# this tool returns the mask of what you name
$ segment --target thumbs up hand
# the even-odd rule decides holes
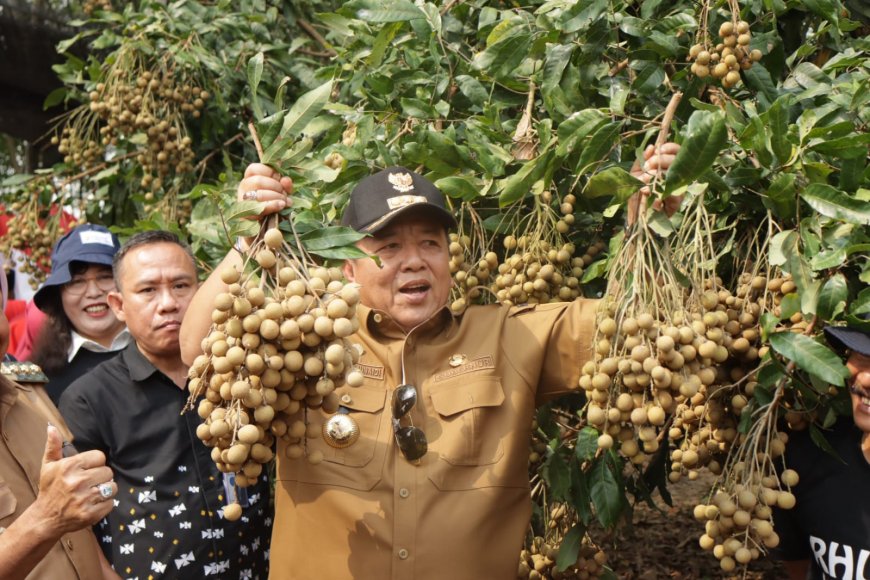
[[[117,492],[117,486],[112,480],[113,475],[111,469],[107,467],[105,455],[100,451],[94,450],[64,458],[62,450],[63,444],[59,431],[53,426],[49,425],[40,476],[38,497],[33,505],[52,528],[61,534],[76,530],[95,524],[112,510],[114,504],[111,500]]]

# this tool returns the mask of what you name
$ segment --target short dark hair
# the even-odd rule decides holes
[[[127,254],[134,249],[145,246],[162,243],[168,243],[176,245],[183,249],[189,258],[195,271],[197,270],[196,261],[191,249],[185,242],[181,241],[177,235],[171,232],[163,230],[151,230],[138,233],[127,240],[121,247],[114,256],[113,261],[113,273],[117,290],[121,291],[122,267],[122,263]]]

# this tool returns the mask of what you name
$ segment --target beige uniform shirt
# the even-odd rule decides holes
[[[2,438],[0,445],[0,530],[8,527],[36,500],[40,473],[46,440],[46,427],[49,420],[60,429],[66,439],[70,440],[71,436],[56,409],[42,390],[14,383],[0,374],[0,383],[12,392],[0,399],[0,431]],[[28,579],[61,580],[93,580],[103,577],[97,553],[99,548],[90,527],[63,536],[29,575]]]
[[[326,456],[322,464],[312,465],[305,459],[288,459],[279,447],[276,492],[276,516],[271,547],[271,579],[438,580],[508,580],[515,578],[519,552],[531,515],[528,463],[531,426],[536,403],[576,388],[581,365],[591,357],[597,301],[579,300],[569,303],[519,307],[479,306],[469,308],[463,316],[453,319],[445,309],[406,336],[385,314],[360,308],[361,331],[352,338],[364,348],[360,361],[366,383],[359,388],[343,387],[338,392],[342,403],[360,426],[360,440],[345,449],[333,449],[320,438],[307,440],[308,448],[321,450]],[[410,413],[413,424],[426,432],[429,450],[417,465],[406,460],[395,444],[392,424],[391,391],[404,382],[418,387],[418,403]],[[320,411],[309,413],[309,420],[324,421],[328,416]]]

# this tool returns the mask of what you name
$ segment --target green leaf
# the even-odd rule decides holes
[[[598,450],[598,445],[597,441],[600,433],[594,428],[586,426],[578,434],[575,445],[575,455],[579,462],[582,463],[591,460],[595,455]]]
[[[372,46],[367,62],[371,68],[375,68],[381,65],[383,58],[394,39],[397,33],[401,30],[404,25],[404,21],[393,22],[383,27],[378,34]]]
[[[834,318],[843,309],[848,298],[848,286],[846,278],[842,274],[838,273],[828,279],[823,285],[819,295],[817,310],[817,316],[823,320],[828,321]]]
[[[590,472],[591,485],[590,494],[599,522],[606,528],[614,526],[619,519],[624,505],[624,494],[615,460],[612,454],[606,453],[595,463]]]
[[[576,523],[564,536],[560,545],[558,554],[555,562],[557,570],[563,571],[575,565],[579,557],[580,549],[582,541],[586,533],[586,526],[582,523]]]
[[[803,5],[819,16],[831,22],[836,26],[839,26],[838,12],[840,8],[839,3],[834,0],[801,0]]]
[[[614,166],[603,170],[597,173],[590,178],[583,190],[583,195],[588,198],[593,198],[605,196],[614,196],[616,203],[622,204],[637,191],[644,184],[642,182],[620,167]]]
[[[225,218],[228,223],[238,220],[246,218],[258,216],[263,210],[265,206],[265,202],[249,201],[234,201],[230,202],[224,212]]]
[[[748,86],[759,92],[760,101],[767,107],[777,99],[778,93],[775,83],[769,71],[759,63],[742,72],[744,78]]]
[[[600,111],[596,109],[586,109],[576,113],[558,125],[557,133],[559,142],[556,152],[557,156],[564,157],[574,151],[576,144],[584,139],[607,121],[607,117]]]
[[[558,499],[563,500],[568,499],[570,490],[570,478],[568,465],[562,457],[560,453],[554,452],[548,457],[547,466],[544,476],[550,488],[550,492],[554,499]]]
[[[252,99],[252,105],[257,118],[261,118],[263,114],[259,101],[258,94],[258,89],[261,81],[264,68],[264,53],[260,51],[248,60],[247,67],[247,77]]]
[[[602,277],[607,273],[607,260],[598,260],[586,268],[580,281],[585,284],[597,278]]]
[[[791,100],[791,95],[786,94],[777,99],[763,117],[766,117],[772,152],[776,157],[780,165],[784,165],[791,157],[792,151],[792,147],[788,139],[789,115],[789,107]]]
[[[466,176],[450,176],[435,181],[436,186],[449,197],[466,201],[472,201],[482,196],[482,190],[481,186],[475,178]]]
[[[663,238],[669,237],[676,230],[668,217],[661,211],[650,208],[646,211],[648,211],[647,223],[650,229]]]
[[[593,165],[604,160],[611,150],[616,144],[621,124],[613,122],[603,126],[597,129],[583,149],[577,164],[577,174],[581,175],[586,173]]]
[[[55,106],[60,104],[66,97],[68,92],[66,87],[59,87],[50,92],[43,102],[43,110],[47,110]]]
[[[799,241],[797,233],[793,230],[785,230],[774,235],[770,242],[769,259],[770,264],[774,266],[782,266],[786,264],[792,251],[794,252]]]
[[[870,204],[855,199],[829,185],[821,183],[811,183],[799,194],[816,211],[825,216],[849,222],[866,225],[870,225]]]
[[[329,260],[350,260],[370,257],[367,253],[355,246],[343,246],[318,250],[309,250],[309,252],[313,254]]]
[[[534,159],[527,161],[518,172],[502,181],[503,185],[501,193],[499,197],[499,204],[502,208],[521,199],[530,192],[532,184],[539,179],[548,170],[553,158],[552,149]]]
[[[797,205],[797,191],[795,186],[796,176],[793,174],[778,174],[771,184],[762,200],[765,206],[772,210],[779,218],[789,220],[793,219],[796,213]]]
[[[407,117],[422,119],[433,119],[438,117],[436,110],[427,102],[420,99],[405,98],[401,98],[400,101],[402,112]]]
[[[19,174],[14,174],[4,179],[0,180],[0,186],[9,187],[19,185],[25,183],[34,177],[34,174],[24,173],[17,173]]]
[[[358,241],[366,237],[366,235],[357,232],[351,228],[343,226],[329,226],[312,230],[300,235],[300,239],[307,250],[312,251],[317,251],[355,244]]]
[[[801,311],[801,303],[800,296],[796,293],[790,293],[783,296],[780,306],[780,319],[786,319]]]
[[[549,95],[560,84],[565,67],[569,64],[574,48],[573,44],[561,45],[556,44],[547,47],[544,63],[544,71],[542,89],[542,95]]]
[[[285,116],[281,130],[273,145],[266,149],[262,161],[267,164],[272,163],[283,155],[283,149],[287,147],[286,141],[301,134],[305,128],[323,109],[327,103],[333,87],[333,81],[329,81],[303,95],[297,100]]]
[[[360,9],[357,13],[357,17],[361,20],[374,23],[401,22],[405,22],[414,19],[425,19],[425,13],[419,8],[411,2],[404,0],[391,0],[393,1],[383,3],[382,7],[380,6]]]
[[[482,108],[487,102],[489,98],[489,94],[482,84],[476,79],[468,75],[460,75],[455,78],[461,93],[475,105]]]
[[[803,370],[809,374],[813,375],[830,384],[842,387],[850,374],[838,355],[831,350],[807,336],[786,331],[773,334],[769,337],[771,347],[782,356],[793,361]]]
[[[658,61],[640,60],[629,63],[631,67],[636,73],[632,83],[632,88],[642,95],[652,93],[661,87],[665,80],[666,76],[665,70]]]
[[[472,65],[475,69],[485,72],[497,78],[511,77],[516,73],[519,65],[526,57],[532,42],[532,35],[522,19],[513,19],[509,28],[492,44],[473,58]]]
[[[841,159],[857,159],[866,158],[868,149],[868,144],[870,144],[870,133],[864,133],[860,134],[855,134],[833,139],[825,139],[814,142],[809,146],[811,150]]]
[[[672,165],[668,171],[665,183],[667,191],[671,191],[694,181],[712,166],[714,161],[727,142],[727,132],[723,113],[704,111],[696,111],[690,116],[685,139]]]

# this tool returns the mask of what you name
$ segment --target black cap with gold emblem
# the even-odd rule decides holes
[[[362,233],[374,233],[383,228],[395,218],[411,210],[428,212],[434,218],[442,222],[447,230],[457,227],[455,219],[446,207],[443,193],[432,183],[424,177],[403,167],[390,167],[364,179],[351,191],[350,200],[341,220],[342,224]]]

